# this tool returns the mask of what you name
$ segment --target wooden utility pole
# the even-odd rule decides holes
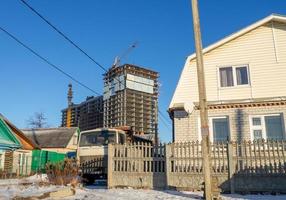
[[[193,21],[196,53],[197,76],[198,80],[199,99],[200,119],[201,123],[202,145],[203,167],[204,177],[204,195],[206,200],[211,200],[212,196],[211,191],[211,173],[210,169],[209,142],[209,135],[208,116],[207,107],[206,90],[205,85],[204,68],[203,61],[202,46],[201,37],[200,24],[199,17],[198,4],[197,0],[191,0],[192,6]]]

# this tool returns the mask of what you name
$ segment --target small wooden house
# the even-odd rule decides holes
[[[68,127],[61,127],[59,128],[46,128],[28,129],[24,129],[22,130],[27,137],[31,140],[43,150],[55,152],[60,153],[76,152],[77,148],[79,133],[79,129],[76,127],[66,128]]]
[[[21,145],[19,141],[13,133],[11,129],[9,127],[5,122],[2,116],[0,114],[0,171],[4,171],[9,170],[11,171],[12,167],[12,163],[13,161],[7,157],[4,157],[7,155],[12,153],[9,152],[13,152],[13,150],[21,148]]]
[[[39,147],[31,140],[27,137],[26,137],[24,133],[13,124],[6,118],[3,115],[2,118],[15,137],[16,137],[19,142],[21,146],[21,147],[13,151],[6,151],[5,160],[11,160],[11,164],[10,171],[18,175],[30,175],[31,171],[32,156],[33,150],[39,149]]]

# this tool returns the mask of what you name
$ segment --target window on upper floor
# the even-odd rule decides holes
[[[248,67],[247,65],[243,65],[241,66],[237,66],[223,67],[219,68],[219,73],[220,87],[229,87],[243,85],[249,85],[249,76]]]
[[[283,115],[281,114],[270,114],[268,115],[260,115],[250,116],[250,123],[251,139],[254,140],[268,139],[273,140],[283,140],[284,138],[284,134]]]

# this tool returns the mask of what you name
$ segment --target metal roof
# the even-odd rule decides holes
[[[22,132],[37,145],[42,148],[66,148],[71,139],[75,132],[78,132],[79,129],[76,127],[66,128],[68,127],[61,127],[59,128],[48,128],[28,129],[23,129]]]

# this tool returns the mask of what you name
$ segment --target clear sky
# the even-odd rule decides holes
[[[138,46],[122,62],[150,68],[160,73],[160,88],[159,107],[165,118],[169,119],[167,110],[185,61],[186,57],[194,52],[194,44],[190,0],[184,0],[60,0],[27,0],[30,4],[77,43],[101,64],[107,68],[113,63],[114,58],[125,50],[135,41],[139,42]],[[35,112],[45,112],[49,126],[59,126],[61,121],[61,110],[67,106],[67,87],[70,80],[47,65],[0,31],[0,86],[1,90],[0,101],[0,112],[16,125],[21,128],[27,127],[27,119]],[[0,25],[9,31],[49,60],[77,78],[93,89],[101,93],[103,89],[102,70],[95,65],[67,42],[39,18],[29,10],[18,0],[0,0]],[[286,14],[286,0],[200,0],[199,5],[201,20],[202,38],[204,47],[252,23],[273,13]],[[171,140],[171,120],[164,124],[160,118],[159,123],[159,133],[162,141],[167,142]],[[75,104],[94,94],[73,82]]]

